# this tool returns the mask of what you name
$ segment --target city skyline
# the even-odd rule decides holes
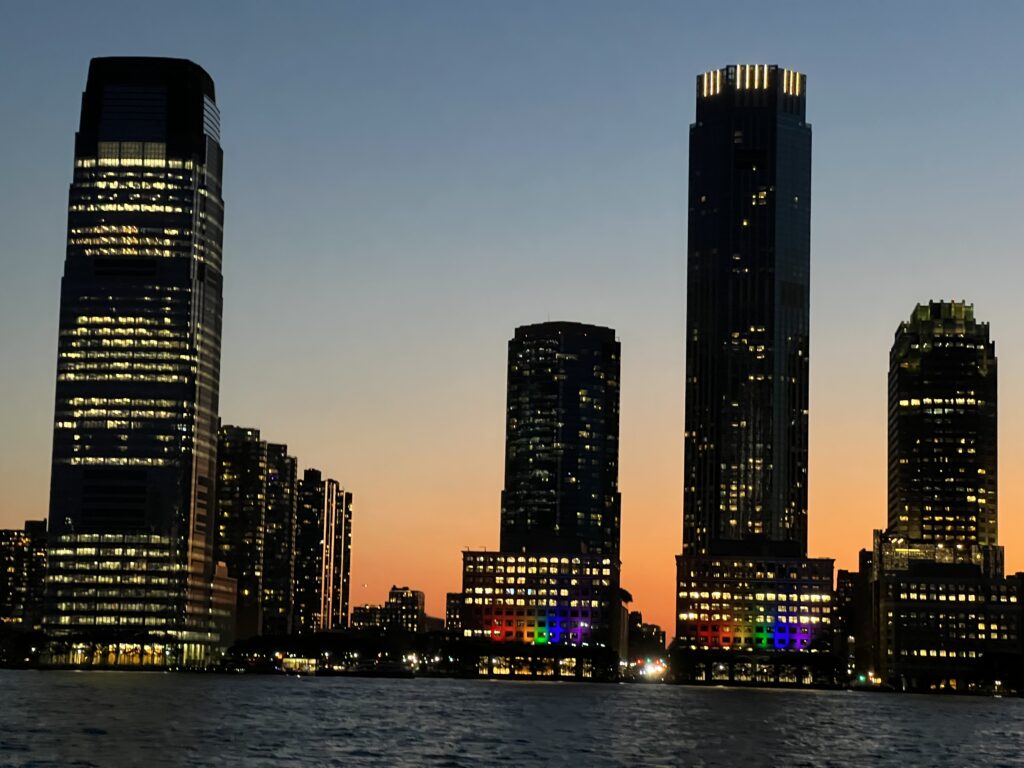
[[[739,6],[728,46],[700,45],[701,11],[657,6],[634,16],[602,6],[579,34],[602,54],[569,44],[576,63],[563,62],[557,31],[569,28],[573,14],[535,7],[515,22],[497,10],[468,13],[483,32],[481,45],[500,44],[476,76],[463,71],[468,60],[441,56],[427,71],[474,98],[435,93],[429,79],[382,60],[416,25],[358,7],[349,20],[362,38],[335,84],[349,110],[309,124],[328,107],[315,94],[312,55],[284,46],[289,82],[303,87],[257,93],[253,73],[214,49],[211,37],[182,47],[170,36],[156,41],[152,54],[190,57],[211,73],[231,107],[223,138],[230,168],[222,416],[225,423],[252,424],[359,492],[359,543],[354,557],[352,603],[380,602],[392,583],[426,590],[428,613],[441,613],[444,592],[457,588],[461,546],[497,548],[502,462],[504,342],[513,327],[552,318],[614,326],[623,345],[622,469],[623,577],[647,618],[670,628],[672,574],[681,521],[686,129],[692,119],[692,74],[730,63],[781,61],[808,74],[816,135],[811,390],[810,554],[837,557],[837,566],[852,566],[867,535],[885,519],[886,358],[894,329],[914,303],[953,298],[972,301],[999,343],[1004,391],[1015,391],[1024,377],[1024,345],[1011,337],[1016,301],[997,285],[1017,283],[1011,212],[1021,204],[1011,164],[996,150],[1022,109],[981,76],[1010,62],[994,43],[976,63],[982,33],[996,38],[1015,25],[989,8],[957,17],[967,47],[924,61],[895,45],[920,21],[927,44],[934,45],[937,27],[902,8],[889,15],[890,27],[870,33],[841,11],[802,14],[820,32],[850,24],[867,36],[828,55],[769,19],[770,46],[757,41]],[[45,516],[57,285],[73,113],[89,57],[129,53],[113,34],[78,40],[33,72],[12,63],[24,44],[4,45],[12,121],[5,129],[14,182],[4,187],[2,226],[11,236],[0,345],[19,365],[6,367],[0,425],[23,442],[0,455],[1,478],[13,492],[0,503],[0,528]],[[999,430],[1004,468],[1000,528],[1009,572],[1024,565],[1024,489],[1011,476],[1024,453],[1024,417],[1005,399]],[[338,193],[272,212],[284,192],[299,197],[307,183],[320,191],[344,177]],[[442,50],[442,12],[408,54]],[[341,298],[339,319],[315,328],[330,283]],[[525,46],[560,76],[542,83],[537,64],[512,65]],[[517,276],[551,261],[554,279],[542,289]],[[292,115],[253,132],[245,124],[264,110]],[[400,124],[401,116],[425,116],[418,145]],[[487,158],[511,146],[522,171]],[[618,73],[617,89],[593,88],[601,72]],[[626,20],[623,43],[609,54],[613,26]],[[346,119],[351,155],[332,134]],[[882,47],[879,55],[854,56],[866,40]],[[445,136],[465,138],[467,125],[478,133],[461,149]],[[979,126],[946,114],[954,91],[956,108]],[[382,97],[354,84],[377,77]],[[685,52],[669,56],[673,33],[683,38]],[[537,19],[552,19],[554,32],[532,28]],[[392,560],[384,554],[396,540],[403,557]],[[128,14],[119,32],[142,22]],[[407,397],[413,375],[421,396]],[[445,96],[433,110],[426,96]],[[397,39],[383,30],[398,21]]]

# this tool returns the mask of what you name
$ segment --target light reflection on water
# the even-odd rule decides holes
[[[274,766],[431,765],[435,766],[524,765],[634,766],[940,766],[1024,764],[1024,704],[1023,700],[840,692],[416,679],[394,680],[127,673],[21,672],[0,671],[0,766]]]

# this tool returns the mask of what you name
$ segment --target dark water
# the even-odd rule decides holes
[[[9,766],[406,766],[574,765],[579,766],[912,766],[1019,765],[1024,763],[1024,701],[861,693],[478,681],[199,676],[146,673],[0,672],[0,765]]]

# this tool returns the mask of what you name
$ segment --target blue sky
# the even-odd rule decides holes
[[[992,326],[1000,358],[1004,544],[1024,552],[1024,524],[1015,524],[1024,489],[1010,479],[1014,461],[1024,457],[1024,419],[1012,394],[1024,384],[1024,340],[1019,337],[1022,100],[1019,42],[1024,6],[1017,3],[690,3],[648,2],[212,3],[45,3],[7,4],[0,12],[0,392],[0,527],[45,516],[58,304],[74,133],[89,58],[101,55],[164,55],[191,58],[209,70],[217,85],[226,157],[225,323],[221,411],[226,421],[259,426],[270,439],[289,442],[301,460],[341,477],[356,494],[366,599],[377,599],[393,580],[427,585],[435,613],[440,589],[456,587],[459,546],[496,545],[501,478],[505,345],[516,325],[551,318],[611,324],[623,340],[623,528],[626,583],[665,584],[645,599],[655,615],[669,609],[672,551],[679,551],[687,147],[696,73],[733,62],[772,62],[808,73],[808,116],[813,128],[811,547],[848,565],[884,519],[885,372],[892,333],[918,300],[966,297]],[[454,553],[422,552],[416,543],[437,526]],[[407,554],[392,563],[389,546]]]

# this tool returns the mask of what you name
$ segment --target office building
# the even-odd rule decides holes
[[[46,562],[46,521],[27,521],[23,529],[0,530],[0,623],[16,624],[27,629],[34,629],[40,627],[42,616]]]
[[[875,531],[872,550],[862,552],[859,572],[849,577],[857,597],[847,618],[847,634],[855,643],[853,673],[857,680],[902,690],[998,691],[1006,684],[1017,690],[1024,688],[1022,632],[1021,575],[1003,577],[1003,548],[998,544],[997,469],[997,363],[988,325],[975,319],[973,306],[963,302],[932,301],[915,307],[909,320],[899,324],[890,354],[888,433],[888,528]]]
[[[518,645],[607,649],[607,658],[587,660],[611,668],[625,651],[626,630],[619,588],[620,495],[618,485],[620,346],[613,329],[571,322],[549,322],[518,327],[508,347],[505,467],[505,486],[502,493],[500,552],[468,551],[463,553],[463,590],[447,597],[446,626],[464,637]],[[511,646],[499,668],[536,674],[538,660],[522,661]],[[549,671],[564,672],[561,662],[552,662]],[[493,674],[493,660],[484,660],[487,674]],[[574,660],[566,669],[581,670]]]
[[[890,356],[889,381],[889,446],[888,533],[922,545],[946,549],[957,562],[980,563],[986,557],[985,550],[997,547],[998,496],[997,431],[997,362],[988,324],[975,320],[973,305],[962,302],[931,302],[917,305],[908,321],[899,324]],[[1001,561],[1000,554],[988,553],[988,558]]]
[[[505,474],[501,516],[501,551],[552,554],[586,553],[619,559],[620,499],[618,483],[620,345],[612,329],[569,322],[550,322],[518,327],[508,349]]]
[[[828,665],[816,659],[776,658],[777,654],[830,655],[832,560],[807,560],[807,510],[811,127],[806,121],[806,76],[774,65],[741,64],[703,73],[696,79],[696,119],[690,128],[684,470],[683,547],[677,562],[677,610],[674,670],[680,680],[816,684],[828,681]]]
[[[736,65],[697,76],[695,121],[690,128],[685,425],[684,554],[768,552],[778,555],[802,556],[806,553],[811,152],[811,127],[806,121],[806,79],[803,74],[771,65]]]
[[[463,553],[463,588],[461,604],[457,613],[464,637],[489,639],[495,642],[537,645],[613,646],[618,632],[619,595],[617,563],[609,557],[597,555],[536,555],[517,553],[468,551]],[[448,604],[449,624],[453,622],[453,606]]]
[[[190,61],[158,58],[101,58],[91,61],[75,142],[74,172],[69,194],[67,246],[61,290],[49,524],[51,535],[46,626],[55,639],[48,662],[111,665],[205,666],[215,654],[220,639],[211,619],[211,591],[214,580],[214,517],[222,293],[221,254],[223,214],[219,116],[212,78]]]

